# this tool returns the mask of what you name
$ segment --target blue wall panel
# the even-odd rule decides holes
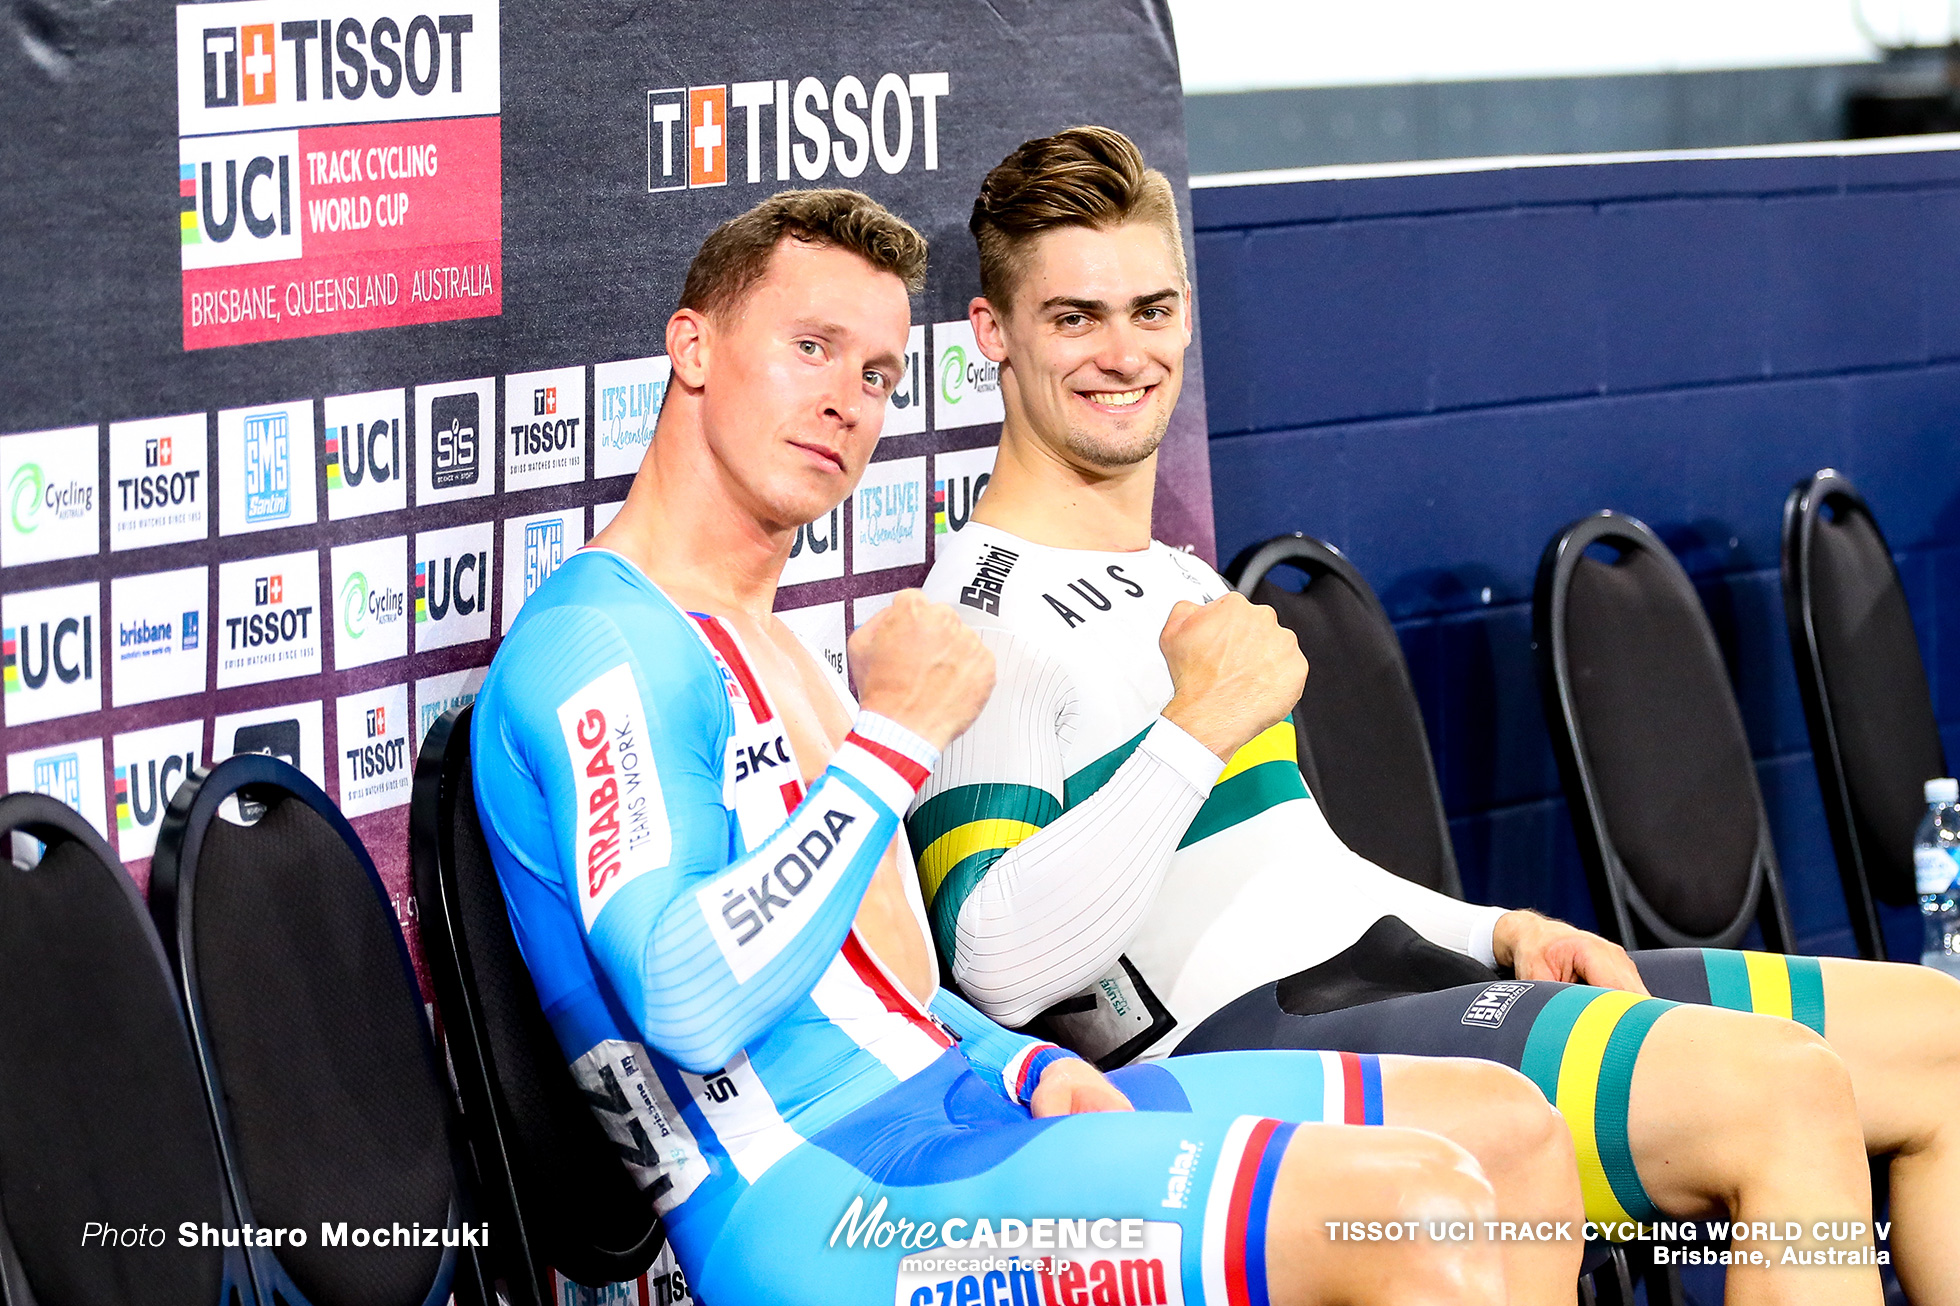
[[[1866,491],[1899,558],[1950,755],[1959,761],[1960,489],[1960,152],[1685,160],[1293,183],[1196,191],[1198,291],[1206,325],[1215,505],[1221,558],[1284,531],[1305,530],[1342,546],[1374,584],[1401,632],[1430,733],[1467,891],[1482,900],[1534,906],[1586,924],[1593,915],[1541,714],[1529,641],[1529,604],[1539,553],[1558,527],[1603,506],[1632,513],[1656,528],[1695,578],[1729,661],[1804,947],[1842,954],[1852,948],[1788,651],[1778,571],[1781,503],[1790,486],[1821,466],[1839,466]],[[1895,946],[1916,947],[1911,911],[1887,915]]]

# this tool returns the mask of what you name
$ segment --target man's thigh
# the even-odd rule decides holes
[[[736,1203],[700,1270],[698,1293],[718,1306],[805,1301],[910,1302],[1101,1299],[1123,1300],[1123,1277],[1130,1276],[1130,1300],[1202,1302],[1207,1282],[1263,1280],[1267,1214],[1278,1167],[1297,1125],[1262,1117],[1169,1110],[1076,1115],[1022,1129],[996,1125],[986,1158],[966,1139],[922,1131],[910,1153],[875,1178],[814,1143],[800,1146],[765,1173]],[[1058,1273],[1048,1296],[1033,1292],[1036,1278]],[[940,1232],[927,1243],[919,1234],[928,1223]],[[1134,1221],[1127,1246],[1120,1221]]]

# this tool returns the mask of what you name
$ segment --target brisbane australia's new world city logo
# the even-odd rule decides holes
[[[231,0],[178,6],[176,16],[179,157],[176,244],[181,255],[184,347],[194,349],[500,314],[501,304],[500,16],[497,0],[365,0],[314,12],[301,0]]]

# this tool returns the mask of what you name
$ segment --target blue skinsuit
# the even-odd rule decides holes
[[[476,705],[472,744],[478,808],[520,948],[572,1070],[639,1184],[653,1193],[694,1291],[713,1306],[795,1301],[991,1302],[1086,1301],[1117,1281],[1137,1301],[1263,1303],[1265,1208],[1293,1121],[1380,1122],[1379,1070],[1373,1058],[1310,1052],[1225,1053],[1117,1072],[1139,1112],[1031,1119],[1026,1105],[1047,1064],[1070,1053],[1000,1028],[943,988],[922,1008],[851,928],[863,894],[937,755],[903,728],[868,712],[806,793],[785,733],[731,633],[712,619],[684,613],[622,557],[590,548],[575,555],[527,602],[496,658]],[[1009,1267],[901,1268],[923,1224],[951,1221],[947,1239],[978,1239],[958,1257],[1021,1257]],[[1060,1220],[1047,1247],[990,1248],[1002,1223]],[[1135,1220],[1124,1248],[1117,1226],[1067,1222]],[[900,1231],[875,1246],[881,1221]]]

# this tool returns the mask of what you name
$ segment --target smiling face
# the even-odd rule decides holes
[[[701,423],[709,450],[726,474],[738,499],[769,529],[792,529],[830,512],[854,487],[876,447],[890,394],[901,376],[910,319],[907,289],[898,276],[877,269],[853,252],[784,238],[775,249],[766,274],[739,303],[706,318],[701,360]]]
[[[1126,468],[1150,458],[1164,438],[1181,386],[1184,353],[1190,342],[1189,291],[1161,226],[1133,221],[1108,230],[1074,226],[1044,232],[1031,241],[1006,314],[979,300],[973,315],[978,340],[988,356],[1003,362],[1002,387],[1008,422],[1085,470]]]

